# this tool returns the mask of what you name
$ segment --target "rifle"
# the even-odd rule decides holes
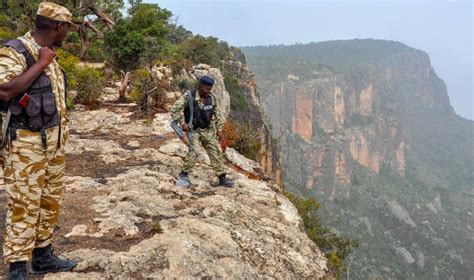
[[[170,125],[171,125],[171,127],[175,132],[178,136],[182,142],[186,144],[190,150],[193,150],[192,143],[192,131],[189,131],[187,137],[187,139],[184,132],[181,128],[178,122],[174,121],[172,121]]]
[[[190,111],[190,119],[188,124],[190,128],[190,131],[188,131],[187,140],[178,122],[176,121],[172,121],[171,124],[172,129],[173,129],[180,139],[182,141],[188,146],[189,150],[193,151],[192,143],[193,139],[192,132],[193,117],[194,101],[190,90],[185,93],[187,94],[188,104]]]
[[[5,120],[2,119],[1,126],[2,129],[1,134],[0,148],[3,148],[6,144],[8,140],[8,135],[10,119],[11,119],[11,114],[10,110],[7,110]],[[1,120],[1,115],[0,118]]]

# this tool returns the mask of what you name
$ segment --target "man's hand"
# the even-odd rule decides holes
[[[190,130],[190,126],[186,123],[185,122],[182,126],[183,131],[188,132]]]
[[[44,71],[47,66],[53,61],[57,54],[52,50],[46,47],[44,47],[39,50],[39,55],[38,62],[31,67],[20,75],[14,78],[8,82],[0,85],[0,100],[6,102],[19,95],[25,92],[31,85]]]
[[[52,50],[47,47],[42,47],[39,51],[39,56],[38,63],[45,68],[53,61],[56,56],[56,52]]]
[[[217,136],[219,141],[223,141],[221,140],[224,139],[224,135],[222,131],[217,131]]]

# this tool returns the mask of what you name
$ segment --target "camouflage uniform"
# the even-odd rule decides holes
[[[195,148],[200,142],[206,151],[211,161],[211,165],[218,176],[224,174],[225,174],[225,167],[222,153],[217,136],[217,131],[221,131],[223,129],[225,118],[218,106],[215,98],[212,94],[212,104],[214,109],[213,118],[210,127],[206,129],[198,128],[193,130],[193,137],[191,145],[193,149],[189,151],[184,160],[184,164],[182,170],[186,172],[190,172],[197,161],[198,155]],[[171,116],[173,121],[177,121],[179,123],[183,123],[184,120],[183,115],[183,111],[188,102],[188,95],[190,91],[180,97],[170,109]],[[203,106],[204,106],[198,93],[196,93],[195,99],[202,110]]]
[[[65,157],[64,144],[68,139],[64,76],[58,63],[54,60],[44,71],[50,79],[60,119],[61,130],[58,126],[46,129],[47,149],[43,148],[40,132],[21,129],[17,129],[17,139],[9,142],[2,151],[5,160],[4,173],[5,185],[8,196],[8,209],[6,219],[5,239],[3,247],[5,262],[9,263],[29,260],[33,248],[41,248],[50,245],[55,226],[60,212],[63,187],[65,164]],[[11,48],[5,47],[0,49],[0,84],[7,83],[24,72],[27,68],[25,57]],[[30,32],[20,38],[33,57],[38,60],[39,47]],[[59,138],[61,143],[57,143]]]

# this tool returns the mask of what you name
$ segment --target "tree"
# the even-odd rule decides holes
[[[130,72],[140,68],[150,68],[160,56],[168,44],[167,39],[168,28],[167,27],[168,21],[172,14],[167,9],[161,9],[157,4],[146,4],[134,2],[132,6],[129,10],[129,16],[118,21],[114,28],[114,30],[106,34],[105,39],[106,47],[110,52],[112,65],[117,69],[124,70],[122,86],[119,91],[120,97],[123,99],[129,80]]]
[[[96,39],[103,38],[104,29],[112,30],[116,19],[121,17],[120,9],[124,7],[123,0],[84,0],[80,1],[76,0],[49,0],[66,7],[72,12],[75,22],[79,27],[78,33],[81,41],[82,49],[80,55],[81,59],[87,59],[88,51],[91,45],[90,38],[87,31],[90,30],[96,34]],[[2,0],[1,5],[0,15],[8,25],[1,27],[11,29],[17,36],[34,28],[34,21],[39,3],[44,1],[36,0]]]
[[[231,58],[231,54],[230,49],[227,43],[219,40],[214,37],[204,37],[200,35],[197,35],[184,41],[179,44],[179,48],[182,54],[185,58],[190,60],[195,63],[205,63],[217,67],[221,66],[221,60]]]

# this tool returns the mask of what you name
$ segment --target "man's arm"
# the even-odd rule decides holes
[[[222,111],[218,105],[217,101],[214,97],[214,112],[216,120],[216,126],[217,132],[222,131],[222,130],[224,126],[225,119],[224,115]]]
[[[213,95],[214,105],[214,113],[216,121],[216,130],[219,141],[223,139],[224,137],[222,130],[223,130],[225,119],[224,115],[222,111],[218,105],[216,98]]]
[[[187,102],[187,93],[185,93],[176,101],[170,109],[170,113],[171,115],[172,121],[177,121],[175,122],[181,123],[183,120],[183,111],[185,106]]]
[[[0,84],[0,100],[6,102],[20,94],[26,91],[31,85],[40,75],[53,60],[56,55],[54,51],[46,47],[40,48],[38,62],[36,63],[26,71],[7,82],[3,84]],[[0,55],[0,60],[6,61],[6,63],[19,63],[10,57],[1,57]]]

